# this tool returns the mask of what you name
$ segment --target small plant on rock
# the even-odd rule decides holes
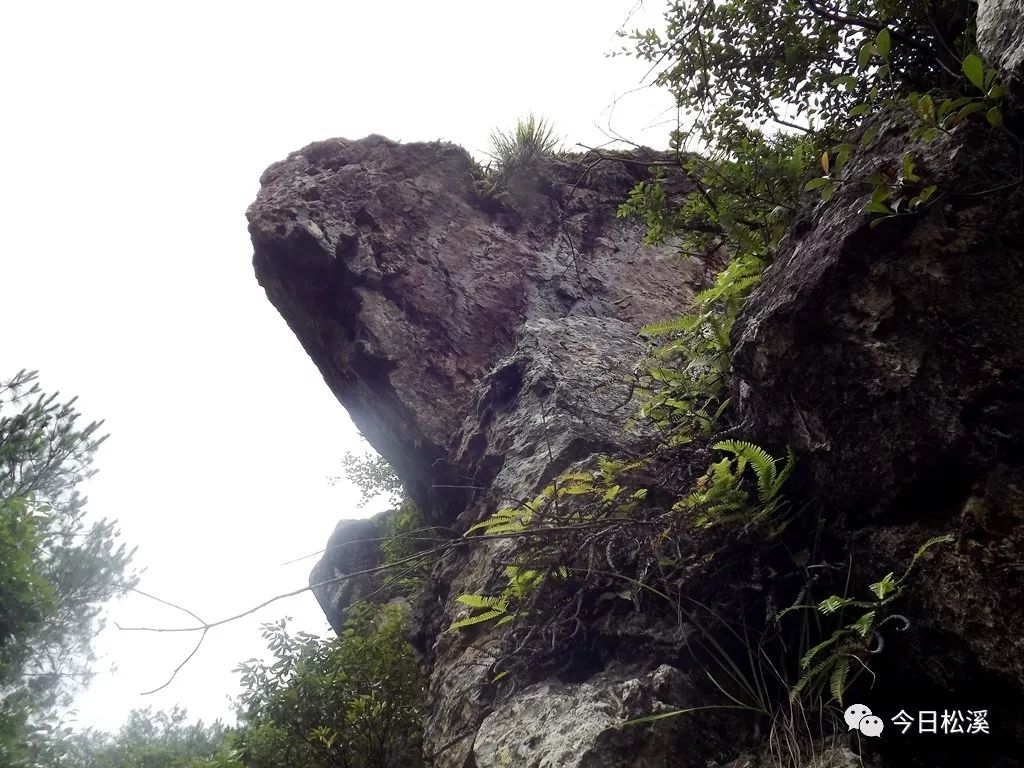
[[[496,130],[491,133],[491,148],[489,154],[495,165],[499,176],[506,174],[515,168],[524,166],[555,152],[560,142],[552,126],[544,117],[538,118],[531,113],[524,119],[519,119],[514,130],[509,132]]]

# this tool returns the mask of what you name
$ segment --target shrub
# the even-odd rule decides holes
[[[253,659],[241,665],[243,691],[239,715],[241,727],[216,765],[241,765],[247,768],[317,768],[328,765],[350,768],[413,768],[421,764],[421,720],[424,703],[424,692],[413,650],[406,638],[406,610],[393,605],[377,606],[363,603],[353,606],[343,631],[337,638],[325,639],[304,633],[289,634],[285,620],[265,626],[264,635],[276,661],[270,664]]]

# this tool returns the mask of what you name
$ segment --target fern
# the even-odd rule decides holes
[[[784,465],[759,446],[752,443],[739,441],[722,441],[713,446],[731,456],[713,464],[706,475],[697,484],[695,488],[675,509],[696,511],[694,524],[701,527],[731,523],[753,524],[768,523],[774,519],[776,524],[765,532],[769,539],[781,532],[788,520],[779,521],[777,513],[785,507],[785,500],[780,494],[782,486],[792,473],[795,463],[792,452],[788,452]],[[757,503],[752,502],[743,482],[748,469],[753,471],[758,491]]]
[[[450,625],[449,630],[455,630],[485,623],[499,617],[510,618],[505,611],[495,609],[491,609],[455,622]]]
[[[837,656],[833,662],[830,677],[830,692],[833,698],[842,706],[843,696],[846,688],[850,665],[850,660],[848,656]]]
[[[753,443],[741,441],[724,441],[716,444],[713,448],[733,454],[737,460],[749,463],[756,475],[759,499],[763,505],[767,505],[774,501],[782,487],[795,468],[795,458],[790,450],[787,454],[786,463],[779,469],[780,460],[772,457],[767,451]]]
[[[803,674],[790,691],[791,700],[800,697],[810,685],[813,691],[823,686],[823,681],[827,679],[832,697],[841,704],[843,695],[849,683],[850,658],[866,652],[873,638],[878,638],[878,630],[885,621],[878,618],[883,608],[903,594],[906,580],[921,557],[934,546],[955,541],[949,534],[930,538],[916,551],[902,576],[897,579],[892,571],[868,587],[875,599],[860,600],[844,596],[832,595],[817,604],[817,611],[824,615],[836,615],[849,608],[865,609],[863,613],[855,620],[836,629],[829,638],[815,645],[805,652],[798,663]],[[830,648],[834,649],[824,659],[814,662]]]
[[[759,280],[765,262],[758,256],[750,253],[736,255],[717,276],[714,286],[696,295],[691,313],[672,319],[647,325],[641,333],[653,342],[649,362],[641,372],[638,390],[646,399],[639,412],[640,419],[652,422],[665,433],[669,442],[687,442],[692,436],[712,430],[723,415],[727,401],[724,395],[731,370],[731,330],[744,302]]]

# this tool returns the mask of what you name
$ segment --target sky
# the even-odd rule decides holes
[[[0,3],[0,283],[3,287],[0,378],[24,368],[38,369],[43,389],[75,396],[86,419],[104,419],[109,438],[97,455],[98,475],[87,483],[91,515],[118,519],[123,539],[135,548],[141,589],[212,621],[237,613],[278,594],[304,586],[314,559],[281,565],[323,547],[337,520],[367,515],[350,483],[329,484],[345,452],[367,449],[346,414],[254,279],[245,216],[264,167],[312,141],[377,133],[405,142],[445,138],[484,158],[490,133],[530,112],[550,118],[567,146],[605,144],[613,134],[664,147],[673,116],[667,94],[642,84],[649,67],[630,58],[605,56],[623,44],[615,30],[657,24],[662,3],[621,0],[550,0],[417,2],[350,0],[115,2]],[[112,604],[94,646],[100,657],[93,686],[77,698],[71,724],[115,730],[132,708],[184,706],[195,719],[230,718],[229,698],[239,691],[235,665],[264,651],[259,625],[290,615],[294,630],[331,631],[308,591],[208,633],[200,650],[169,685],[152,695],[140,695],[164,684],[198,639],[192,634],[119,631],[121,626],[187,627],[188,616],[137,594]]]

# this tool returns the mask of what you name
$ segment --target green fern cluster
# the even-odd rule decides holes
[[[771,522],[770,537],[776,536],[792,518],[788,515],[779,515],[780,511],[788,510],[788,505],[780,490],[794,470],[795,461],[791,450],[785,460],[774,458],[762,448],[752,443],[740,441],[722,441],[713,447],[730,455],[713,464],[691,493],[675,505],[676,510],[694,513],[694,523],[698,528],[724,524],[755,525]],[[744,480],[751,472],[756,482],[756,497],[746,488]]]
[[[507,566],[505,570],[508,580],[507,585],[500,595],[492,596],[473,594],[465,594],[457,596],[456,601],[477,612],[450,625],[449,631],[460,629],[485,623],[496,620],[496,627],[509,622],[518,616],[520,612],[511,609],[539,586],[544,577],[543,573],[537,570],[520,568],[516,566]]]
[[[645,326],[641,333],[652,341],[653,351],[649,363],[641,373],[639,392],[645,399],[639,414],[640,419],[654,423],[672,443],[684,443],[715,428],[728,405],[725,393],[731,372],[731,331],[744,302],[759,282],[765,263],[758,255],[736,255],[717,276],[714,285],[696,296],[690,312],[672,320]]]
[[[627,493],[627,487],[617,481],[621,473],[638,468],[642,462],[626,462],[599,455],[596,471],[564,472],[532,500],[500,509],[488,518],[470,527],[465,536],[477,533],[487,536],[503,537],[513,534],[526,534],[530,528],[556,525],[564,527],[587,523],[597,517],[628,516],[646,497],[648,489],[640,488]],[[505,570],[507,583],[500,595],[465,594],[457,596],[455,600],[477,612],[452,623],[450,630],[465,628],[496,620],[499,625],[506,623],[520,614],[513,607],[539,587],[548,574],[539,570],[508,565]],[[588,504],[560,504],[572,498],[590,496]],[[566,579],[570,572],[564,566],[554,570],[554,575]]]
[[[954,542],[954,537],[947,534],[928,539],[915,553],[903,574],[897,578],[892,571],[878,581],[868,586],[874,597],[869,600],[861,600],[844,596],[832,595],[815,606],[794,606],[783,613],[799,608],[814,608],[823,615],[841,615],[846,608],[857,608],[863,611],[857,619],[838,628],[825,640],[808,649],[800,659],[801,676],[789,693],[792,700],[804,694],[820,695],[826,684],[833,699],[841,704],[850,680],[851,662],[856,659],[866,669],[862,656],[867,653],[872,640],[878,638],[878,629],[895,615],[885,615],[884,608],[902,595],[906,581],[920,558],[935,545]],[[871,653],[876,653],[881,649],[876,647]]]

